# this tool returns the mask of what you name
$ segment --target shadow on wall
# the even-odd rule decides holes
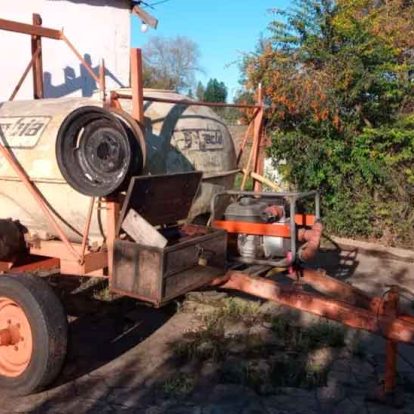
[[[49,72],[44,72],[44,89],[46,98],[60,98],[81,90],[81,97],[90,97],[99,88],[96,82],[90,75],[85,67],[80,62],[79,67],[79,75],[77,77],[75,67],[67,66],[63,69],[64,77],[64,82],[58,85],[53,84],[52,74]],[[83,58],[87,64],[91,67],[96,76],[99,76],[99,64],[94,66],[93,67],[91,54],[84,54]],[[106,68],[106,76],[108,77],[116,83],[118,87],[125,87],[122,83],[111,71]]]

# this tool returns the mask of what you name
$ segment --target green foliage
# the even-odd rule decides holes
[[[210,102],[225,103],[227,99],[227,88],[223,82],[220,82],[216,79],[210,79],[207,84],[207,86],[204,93],[204,99],[206,102]]]
[[[293,9],[276,12],[283,17],[270,24],[270,38],[261,41],[256,54],[248,57],[244,63],[244,73],[248,86],[253,87],[261,82],[272,105],[267,114],[267,127],[272,138],[272,145],[268,152],[285,177],[299,189],[319,188],[323,194],[323,211],[329,230],[341,235],[383,238],[389,244],[412,245],[414,238],[414,214],[412,209],[414,192],[414,116],[414,84],[412,78],[414,68],[413,41],[404,31],[414,29],[414,4],[396,0],[385,3],[367,0],[297,0]]]
[[[205,88],[201,81],[199,81],[197,85],[196,92],[196,96],[197,100],[202,101],[204,101]]]

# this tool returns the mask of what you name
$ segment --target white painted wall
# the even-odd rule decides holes
[[[26,23],[32,23],[32,13],[39,13],[42,17],[44,26],[59,29],[63,28],[66,35],[84,57],[90,62],[96,73],[101,59],[105,59],[107,74],[106,80],[108,89],[129,85],[130,12],[128,0],[0,0],[0,17]],[[63,42],[43,38],[43,62],[45,93],[46,97],[77,96],[90,96],[97,85],[80,65],[76,57]],[[0,102],[8,99],[20,77],[31,58],[31,41],[30,36],[0,30]],[[31,99],[33,95],[32,73],[30,72],[16,99]]]

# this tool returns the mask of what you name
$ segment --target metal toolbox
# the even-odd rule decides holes
[[[227,234],[225,231],[191,224],[176,224],[186,218],[200,184],[201,172],[191,172],[159,176],[134,177],[131,181],[121,213],[117,240],[115,241],[113,271],[111,286],[113,291],[135,297],[158,306],[183,294],[206,284],[215,277],[224,274],[226,265]],[[125,239],[125,233],[132,234],[138,229],[137,242]],[[161,247],[158,242],[165,238],[165,246]],[[130,220],[132,211],[138,221]]]

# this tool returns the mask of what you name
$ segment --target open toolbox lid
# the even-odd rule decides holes
[[[118,234],[125,218],[131,208],[137,212],[147,221],[154,226],[164,224],[173,224],[180,220],[186,219],[199,188],[203,172],[195,171],[193,172],[177,173],[165,175],[160,175],[138,176],[131,179],[122,208],[118,228]]]

